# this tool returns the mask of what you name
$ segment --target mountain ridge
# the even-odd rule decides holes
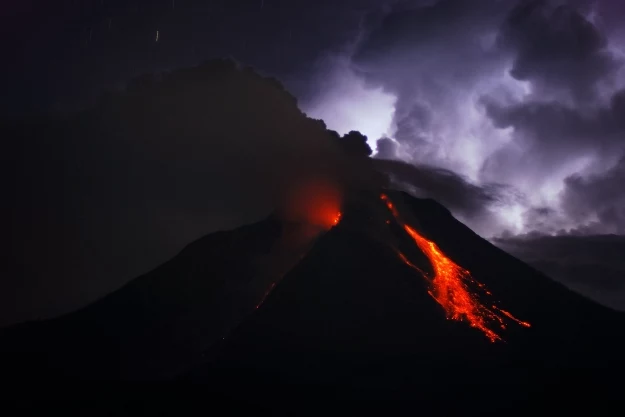
[[[427,274],[432,274],[432,266],[386,210],[377,193],[368,192],[346,200],[339,223],[318,237],[304,226],[282,221],[275,216],[234,230],[214,233],[187,245],[176,257],[88,307],[60,318],[4,329],[2,336],[4,378],[137,379],[203,378],[214,366],[266,370],[260,357],[269,352],[277,373],[293,369],[314,358],[352,356],[352,367],[403,355],[424,357],[412,365],[428,367],[442,361],[473,367],[517,367],[524,363],[548,367],[605,367],[619,357],[625,316],[596,304],[558,284],[476,235],[433,200],[417,199],[405,193],[386,191],[404,217],[491,291],[496,302],[516,316],[531,323],[531,329],[511,323],[502,335],[504,343],[493,343],[465,321],[450,320],[442,307],[428,294],[427,281],[398,257],[398,249]],[[302,249],[293,251],[288,262],[257,261],[278,248],[291,246],[281,241],[291,227],[291,242],[303,232]],[[305,367],[298,376],[318,374]],[[342,371],[325,368],[329,373]]]

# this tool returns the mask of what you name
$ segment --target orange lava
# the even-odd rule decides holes
[[[410,262],[404,254],[400,252],[398,252],[398,255],[400,258],[404,263],[418,272],[423,275],[424,278],[428,279],[426,273],[411,262]]]
[[[497,307],[493,305],[493,308],[498,310],[506,316],[512,320],[523,326],[528,328],[531,327],[530,323],[522,321],[513,316],[512,314],[505,310]]]
[[[490,296],[490,293],[483,284],[473,279],[469,271],[459,266],[446,256],[435,243],[422,236],[412,227],[402,222],[396,208],[386,195],[382,193],[381,198],[397,220],[423,253],[427,256],[431,263],[434,271],[434,276],[431,280],[418,268],[413,264],[399,251],[399,256],[402,261],[412,268],[420,272],[430,283],[431,289],[427,292],[445,309],[448,318],[460,321],[465,320],[472,326],[482,331],[491,342],[499,341],[503,339],[494,331],[492,327],[506,328],[504,318],[495,312],[500,312],[509,319],[525,327],[530,327],[529,323],[519,320],[510,313],[493,305],[491,310],[481,303],[475,291],[471,291],[471,286]]]
[[[332,222],[332,225],[335,226],[339,224],[342,214],[339,210],[339,212],[337,212]]]

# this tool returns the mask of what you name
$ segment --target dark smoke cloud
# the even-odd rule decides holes
[[[355,132],[344,143],[325,128],[324,122],[307,118],[297,107],[297,101],[275,80],[264,78],[229,61],[211,61],[203,66],[135,79],[125,91],[106,94],[94,108],[75,114],[8,124],[2,128],[6,148],[3,153],[3,223],[9,232],[3,253],[8,254],[0,290],[0,317],[3,322],[61,313],[89,301],[167,260],[188,243],[216,229],[224,229],[260,219],[287,200],[300,181],[319,181],[338,187],[331,195],[358,181],[367,182],[366,158],[349,158],[342,148],[366,152],[361,139]],[[301,217],[304,213],[287,213]]]
[[[423,165],[413,165],[402,161],[375,159],[375,167],[379,170],[388,174],[393,185],[419,197],[435,199],[454,213],[457,217],[466,222],[471,223],[478,232],[487,230],[492,227],[493,219],[493,214],[491,210],[511,199],[519,198],[509,188],[500,184],[488,184],[477,186],[458,174],[446,169]]]
[[[368,137],[357,131],[351,131],[339,138],[337,133],[336,136],[336,141],[346,153],[352,155],[356,156],[367,157],[372,154],[372,150],[367,142],[367,138]]]

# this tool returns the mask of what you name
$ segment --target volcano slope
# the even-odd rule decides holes
[[[299,259],[307,243],[290,237],[302,233],[302,225],[286,224],[273,215],[261,222],[226,232],[216,232],[192,243],[171,260],[85,308],[55,319],[29,322],[5,328],[0,334],[0,348],[2,352],[1,375],[8,380],[109,379],[117,380],[140,379],[164,379],[178,374],[200,358],[203,351],[252,312],[284,268],[288,269],[292,259]]]
[[[285,235],[299,235],[303,226],[284,223],[275,216],[237,230],[212,234],[190,245],[171,261],[88,307],[58,319],[20,325],[5,329],[1,337],[4,379],[170,379],[211,383],[216,395],[253,404],[268,404],[268,398],[283,397],[278,403],[285,407],[290,397],[297,410],[317,415],[333,404],[369,404],[371,399],[390,400],[400,408],[419,398],[437,398],[430,411],[445,413],[501,412],[503,406],[519,409],[520,399],[531,393],[541,399],[547,384],[565,382],[571,377],[620,376],[624,367],[620,357],[625,345],[625,317],[566,289],[479,237],[433,200],[418,199],[397,191],[351,195],[343,205],[340,221],[328,231],[301,245],[279,243]],[[472,310],[498,337],[494,338],[461,313],[453,316],[434,287],[439,271],[407,232],[406,225],[436,245],[436,249],[462,268],[469,271],[475,282],[464,287],[478,308]],[[448,402],[451,391],[464,400]],[[471,394],[477,386],[482,395]]]
[[[374,198],[382,207],[384,202],[371,196],[346,204],[340,223],[319,240],[304,259],[283,278],[256,313],[238,327],[232,335],[211,351],[211,361],[188,376],[191,380],[218,381],[226,393],[252,393],[260,403],[274,392],[291,393],[296,399],[303,392],[308,392],[301,401],[311,407],[321,402],[319,413],[328,405],[319,399],[340,398],[348,402],[353,400],[392,399],[395,405],[432,396],[440,402],[429,407],[441,414],[483,412],[521,412],[519,399],[529,395],[546,403],[546,386],[596,376],[620,378],[623,365],[620,353],[624,346],[625,315],[594,303],[556,283],[476,235],[433,200],[416,199],[404,193],[388,192],[404,221],[437,245],[440,251],[467,270],[485,288],[481,294],[475,289],[472,294],[489,308],[498,306],[521,320],[525,325],[505,316],[503,330],[495,321],[490,325],[502,339],[492,341],[485,332],[471,326],[464,315],[455,321],[428,291],[432,284],[420,274],[431,277],[435,275],[431,264],[394,216],[373,204]],[[449,402],[451,397],[465,400]]]

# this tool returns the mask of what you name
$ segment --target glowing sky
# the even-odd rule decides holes
[[[377,139],[391,134],[393,129],[393,116],[396,97],[380,88],[367,86],[365,81],[362,77],[358,77],[350,68],[344,65],[340,67],[338,65],[327,79],[322,88],[322,92],[310,103],[304,104],[304,111],[311,117],[323,120],[329,128],[343,135],[353,130],[362,132],[368,139],[368,145],[375,150]]]
[[[503,194],[494,199],[497,203],[483,208],[493,216],[487,223],[466,216],[462,219],[483,235],[516,234],[537,231],[544,233],[621,233],[625,228],[622,191],[611,197],[607,191],[594,196],[600,200],[577,207],[570,206],[572,201],[584,201],[594,182],[608,189],[620,181],[625,151],[625,126],[617,120],[624,116],[621,88],[625,87],[623,30],[613,16],[624,11],[608,2],[505,2],[487,1],[471,6],[459,1],[417,2],[387,8],[364,25],[354,46],[329,69],[324,70],[324,82],[318,84],[318,93],[302,106],[310,116],[323,119],[329,127],[341,133],[356,129],[367,135],[373,150],[377,139],[389,136],[395,143],[393,150],[377,156],[448,169],[481,188],[497,185]]]

